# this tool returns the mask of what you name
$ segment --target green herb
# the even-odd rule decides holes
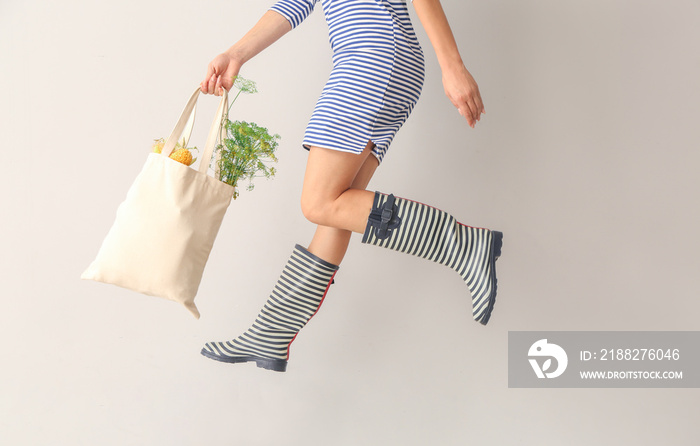
[[[267,162],[278,162],[275,154],[280,136],[276,134],[271,135],[268,129],[257,124],[243,121],[231,121],[227,118],[224,127],[226,135],[223,139],[223,143],[218,145],[216,149],[217,156],[215,156],[217,177],[222,181],[235,187],[234,199],[239,196],[237,188],[239,180],[248,179],[247,190],[253,190],[254,186],[252,180],[256,177],[262,177],[271,178],[276,174],[276,168],[267,166]],[[231,106],[241,93],[257,93],[255,82],[239,77],[234,80],[234,87],[239,90],[233,101]]]

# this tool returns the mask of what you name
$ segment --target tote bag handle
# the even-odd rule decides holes
[[[186,140],[188,142],[194,121],[194,117],[197,101],[201,92],[199,86],[192,95],[185,107],[175,127],[165,143],[161,153],[165,156],[170,156],[176,144],[184,132]],[[201,159],[198,171],[206,175],[217,141],[222,133],[224,119],[228,110],[228,93],[225,89],[206,141]]]
[[[193,111],[187,123],[185,130],[180,139],[180,140],[184,140],[183,143],[183,147],[187,147],[189,144],[189,142],[193,128],[196,112],[196,102]]]

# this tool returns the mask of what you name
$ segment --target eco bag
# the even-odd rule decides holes
[[[200,92],[198,87],[191,97],[161,152],[149,154],[146,163],[129,190],[125,199],[118,208],[115,221],[103,242],[95,259],[80,278],[112,284],[148,295],[165,298],[182,304],[198,319],[200,314],[194,302],[206,263],[226,211],[234,194],[234,187],[206,174],[228,110],[228,95],[225,90],[209,133],[197,170],[170,158],[170,154],[183,133],[187,141],[193,123],[195,108]]]

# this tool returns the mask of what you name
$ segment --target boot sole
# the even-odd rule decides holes
[[[503,234],[502,232],[492,231],[492,235],[491,254],[490,263],[492,274],[492,293],[489,299],[489,303],[484,316],[479,322],[483,325],[487,325],[494,307],[497,293],[496,261],[501,256]]]
[[[256,362],[256,367],[279,372],[286,372],[287,362],[288,361],[250,356],[228,357],[218,355],[202,348],[201,354],[206,357],[217,361],[229,363],[235,363]]]

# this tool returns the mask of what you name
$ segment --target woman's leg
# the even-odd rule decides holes
[[[448,213],[424,204],[388,195],[351,187],[364,162],[370,154],[371,146],[367,145],[359,160],[357,155],[312,147],[309,156],[302,195],[302,209],[306,218],[317,224],[342,230],[363,233],[363,243],[371,244],[418,256],[447,266],[456,271],[468,286],[472,298],[474,319],[485,325],[489,320],[495,300],[497,289],[495,261],[500,256],[502,233],[464,225]],[[334,260],[342,260],[342,255],[349,239],[349,234],[345,234],[343,239],[322,238],[326,242],[314,247],[319,258],[329,259],[334,254]]]
[[[301,201],[302,211],[308,220],[319,225],[360,233],[364,231],[369,214],[372,208],[374,193],[363,189],[352,188],[356,178],[360,177],[365,163],[374,163],[364,169],[376,170],[377,162],[371,154],[372,146],[371,141],[360,155],[351,153],[315,147],[311,146],[304,181]]]
[[[352,231],[319,224],[308,249],[313,254],[336,265],[340,265],[346,252]],[[334,180],[330,187],[342,192],[346,192],[350,189],[364,191],[378,166],[378,160],[370,154],[372,146],[368,145],[362,155],[362,164],[352,180],[348,179],[356,168],[355,164],[359,155],[345,154],[355,158],[351,166],[347,167],[348,174],[332,175]],[[327,165],[325,157],[327,150],[313,148],[313,153],[310,157],[305,178],[305,191],[302,200],[308,200],[311,192],[307,189],[307,185],[316,189],[327,190],[329,186],[322,186],[323,182],[327,180],[317,173],[322,172],[338,172],[344,169]],[[349,189],[343,182],[350,180]],[[372,204],[370,199],[367,209],[367,214]],[[359,206],[367,206],[361,202]],[[336,199],[342,194],[337,193]],[[366,215],[362,217],[366,222]],[[333,197],[333,192],[328,196]],[[314,196],[314,200],[320,199]],[[369,193],[369,198],[373,195]]]

